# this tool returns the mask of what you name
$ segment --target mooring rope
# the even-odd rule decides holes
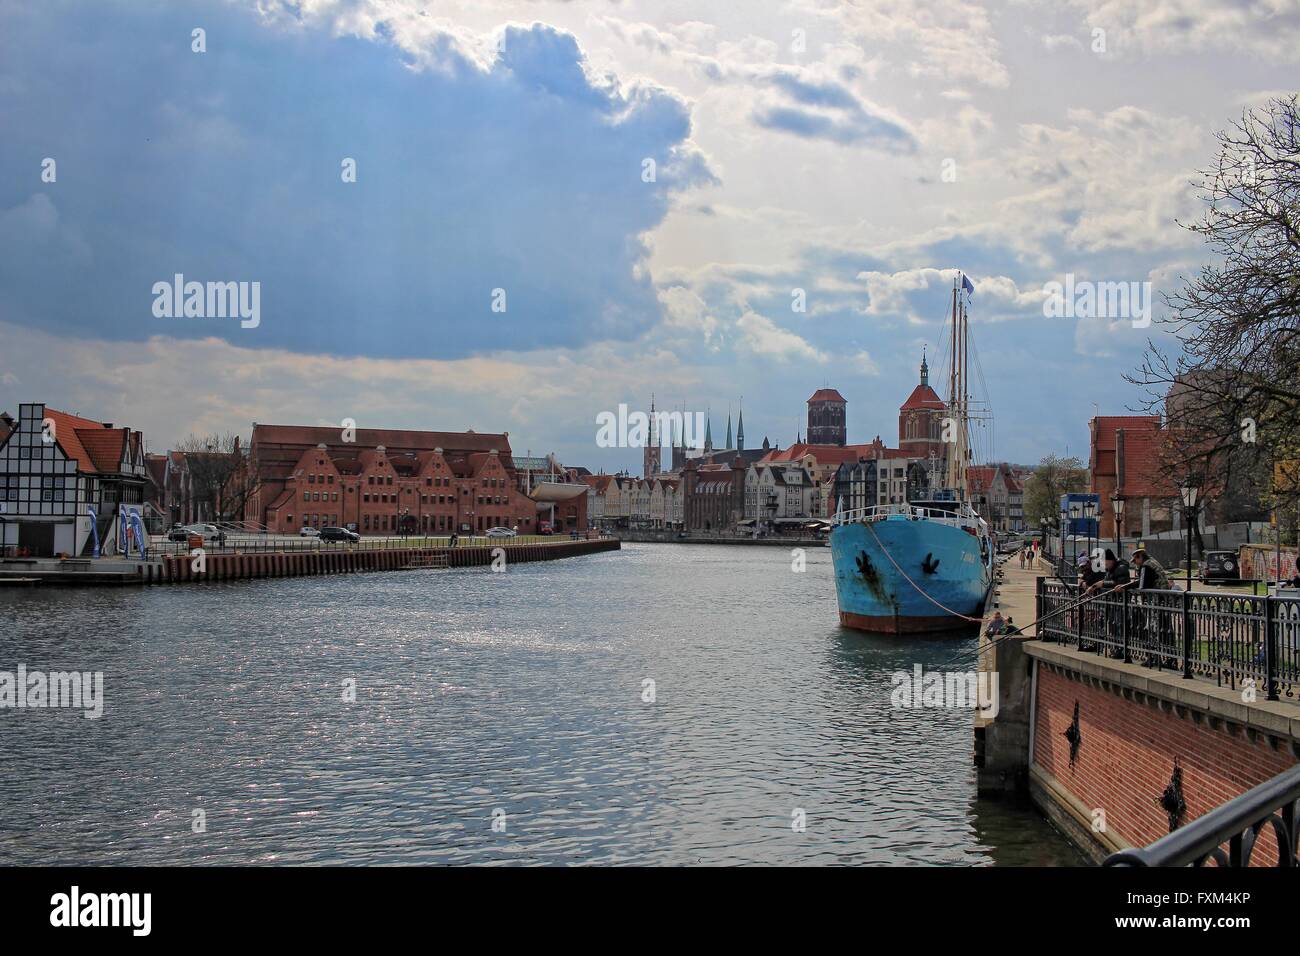
[[[967,621],[982,623],[983,617],[972,617],[953,610],[945,606],[932,597],[916,584],[898,564],[880,541],[869,521],[866,526],[873,536],[877,544],[899,573],[924,597],[936,606],[950,614]]]

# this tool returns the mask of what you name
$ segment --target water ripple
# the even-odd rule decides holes
[[[91,721],[69,711],[0,710],[0,863],[103,864],[570,864],[983,864],[1079,862],[1060,837],[1028,809],[975,800],[970,712],[889,709],[890,672],[946,662],[961,648],[947,641],[876,639],[837,628],[828,550],[811,549],[806,573],[792,573],[789,552],[776,548],[629,545],[619,553],[511,567],[504,575],[473,569],[222,583],[176,588],[9,591],[0,605],[0,669],[104,671],[105,716]],[[650,679],[656,700],[641,699]],[[200,809],[206,829],[192,832]],[[799,810],[807,829],[791,827]]]

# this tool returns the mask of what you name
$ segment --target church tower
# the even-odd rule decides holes
[[[743,406],[739,412],[738,424],[736,436],[736,447],[737,451],[743,451],[745,447],[744,442],[743,417]]]
[[[909,457],[943,459],[946,451],[942,438],[943,420],[947,407],[930,385],[928,379],[928,364],[923,350],[919,382],[905,403],[900,407],[899,420],[899,448],[907,453]]]
[[[847,402],[837,390],[829,387],[817,390],[807,402],[808,444],[843,446],[847,445],[846,418]]]
[[[654,397],[652,392],[652,401],[650,407],[648,437],[646,446],[643,453],[643,477],[649,479],[661,473],[661,460],[660,437],[656,430],[656,413]]]

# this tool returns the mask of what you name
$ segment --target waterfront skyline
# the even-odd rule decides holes
[[[994,457],[1029,463],[1050,452],[1084,453],[1091,416],[1121,413],[1141,395],[1121,380],[1155,329],[1129,319],[1045,316],[1043,285],[1093,281],[1148,282],[1156,295],[1204,259],[1198,241],[1174,222],[1196,207],[1188,179],[1214,155],[1214,132],[1286,84],[1298,18],[1236,18],[1229,3],[1019,3],[996,9],[969,2],[908,9],[801,1],[741,13],[720,4],[391,3],[323,3],[46,5],[0,9],[0,109],[14,120],[0,160],[0,408],[40,400],[140,427],[162,451],[190,433],[249,432],[253,421],[510,431],[521,444],[597,470],[639,469],[640,450],[598,448],[596,416],[621,404],[721,410],[744,394],[750,434],[787,446],[802,427],[806,395],[830,385],[847,397],[850,442],[889,433],[899,394],[911,386],[924,344],[935,362],[954,270],[971,275],[974,332],[998,423]],[[199,282],[260,283],[260,316],[252,319],[158,316],[155,287],[179,274]],[[1053,415],[1027,398],[1052,390]]]

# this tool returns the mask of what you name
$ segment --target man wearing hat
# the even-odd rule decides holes
[[[1137,586],[1138,590],[1171,590],[1171,584],[1168,574],[1159,562],[1149,556],[1145,548],[1140,543],[1131,555],[1133,566],[1138,569]]]
[[[1173,586],[1166,571],[1158,561],[1150,556],[1140,542],[1131,555],[1133,565],[1138,569],[1136,585],[1139,590],[1172,590]],[[1171,657],[1175,652],[1172,622],[1169,614],[1155,611],[1156,633],[1160,654]],[[1152,636],[1151,617],[1136,608],[1133,620],[1137,644],[1146,644]],[[1144,666],[1155,666],[1159,660],[1153,655],[1147,655]]]

